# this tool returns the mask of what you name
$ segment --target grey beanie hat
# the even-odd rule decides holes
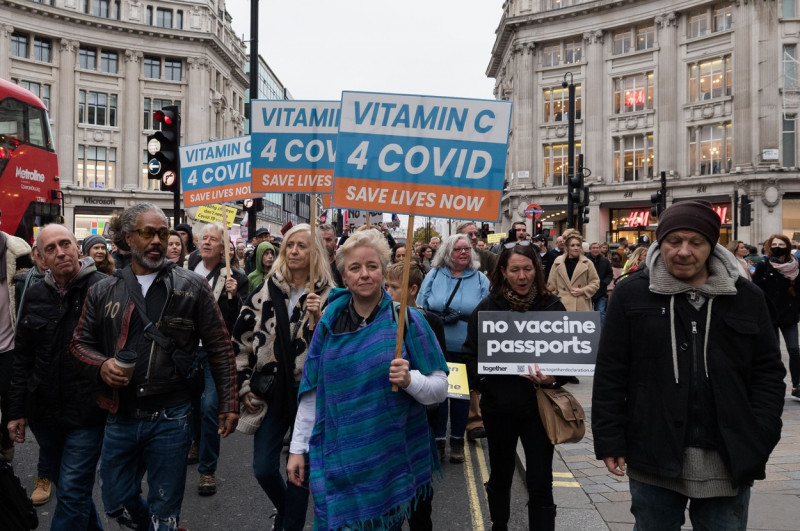
[[[82,247],[82,253],[86,256],[91,248],[98,243],[102,243],[107,246],[107,240],[102,236],[97,234],[93,234],[83,239]]]

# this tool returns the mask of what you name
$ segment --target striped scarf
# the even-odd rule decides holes
[[[353,332],[334,334],[331,330],[340,313],[346,311],[351,295],[342,289],[329,299],[329,305],[313,336],[299,392],[316,389],[316,419],[310,442],[310,484],[315,506],[315,529],[364,529],[367,525],[374,529],[383,529],[402,521],[411,504],[429,493],[434,463],[425,407],[401,390],[393,392],[388,381],[389,365],[394,356],[397,330],[390,299],[385,292],[376,318],[368,325]],[[447,366],[432,332],[418,312],[410,311],[411,320],[404,343],[403,356],[410,361],[410,367],[426,375],[435,370],[447,371]]]

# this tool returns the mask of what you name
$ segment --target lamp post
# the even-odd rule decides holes
[[[571,180],[575,173],[575,90],[573,74],[567,71],[562,82],[562,88],[568,88],[568,170],[567,168],[568,192],[567,228],[575,228],[575,219],[574,202],[572,199]],[[569,76],[569,82],[567,82],[567,76]]]

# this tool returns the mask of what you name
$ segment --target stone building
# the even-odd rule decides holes
[[[635,240],[639,234],[654,235],[657,220],[650,218],[651,195],[658,190],[661,170],[667,174],[667,204],[690,198],[711,200],[723,220],[723,243],[734,237],[755,244],[770,234],[782,231],[795,241],[800,240],[800,181],[798,177],[798,37],[800,33],[800,0],[719,1],[674,0],[506,0],[487,74],[496,80],[496,97],[514,102],[501,230],[506,230],[514,220],[522,219],[528,203],[542,205],[544,226],[560,234],[566,227],[568,90],[561,85],[572,81],[576,88],[575,126],[576,154],[583,154],[590,187],[589,221],[584,230],[589,241],[615,241],[622,236]],[[754,200],[752,225],[739,227],[736,199],[744,194]]]

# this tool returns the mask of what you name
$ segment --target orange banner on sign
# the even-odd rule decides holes
[[[371,181],[355,178],[337,177],[333,198],[333,204],[340,208],[420,215],[424,216],[484,219],[495,219],[500,209],[501,191],[434,185],[415,185],[407,183],[386,181]]]
[[[198,206],[232,201],[249,198],[253,195],[250,189],[249,183],[241,183],[216,187],[206,188],[195,190],[187,190],[183,192],[184,207]]]
[[[252,189],[256,192],[301,193],[311,193],[330,194],[333,180],[333,169],[302,170],[294,169],[269,169],[253,168],[252,173]]]

